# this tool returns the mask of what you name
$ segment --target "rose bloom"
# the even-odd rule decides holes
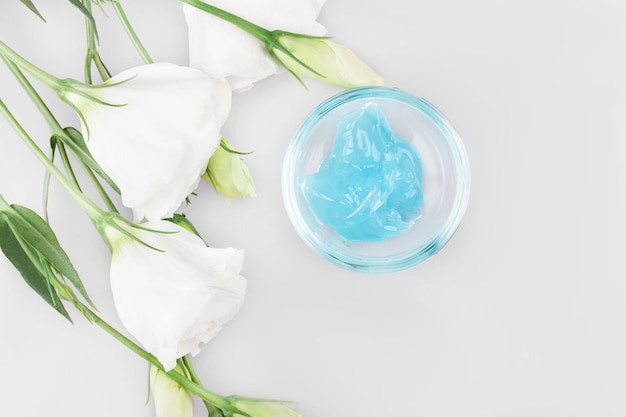
[[[201,238],[181,226],[165,220],[155,222],[147,222],[135,227],[119,222],[120,228],[105,225],[104,232],[112,250],[110,277],[115,307],[124,326],[148,351],[155,355],[168,371],[174,367],[178,358],[190,353],[194,355],[200,351],[199,344],[207,342],[217,334],[224,324],[236,314],[244,300],[246,281],[240,274],[243,260],[243,250],[207,247]]]
[[[144,217],[153,222],[171,216],[184,200],[198,185],[210,157],[220,143],[220,130],[229,113],[232,93],[225,82],[213,80],[201,71],[186,67],[163,63],[143,65],[123,71],[101,85],[91,86],[79,83],[70,84],[72,88],[62,90],[59,95],[76,109],[80,116],[86,143],[94,158],[119,187],[123,204],[133,210],[135,221],[139,223]]]

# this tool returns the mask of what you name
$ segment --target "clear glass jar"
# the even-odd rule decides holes
[[[432,105],[423,99],[397,89],[382,87],[364,87],[343,92],[325,101],[309,114],[299,127],[287,149],[282,172],[282,192],[287,213],[295,229],[308,246],[330,261],[346,269],[367,273],[387,273],[401,271],[420,264],[434,255],[448,242],[458,227],[468,203],[470,184],[469,162],[463,143],[446,117]],[[381,242],[368,242],[350,243],[339,238],[332,229],[319,223],[308,205],[303,193],[304,178],[316,172],[333,145],[339,120],[344,116],[368,104],[373,102],[380,107],[388,120],[395,135],[412,143],[420,156],[424,171],[422,214],[406,234],[390,238]]]

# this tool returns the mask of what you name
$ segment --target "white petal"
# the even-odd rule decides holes
[[[225,82],[213,80],[199,70],[170,64],[150,64],[126,70],[109,80],[104,87],[88,89],[84,91],[111,105],[89,103],[79,100],[85,124],[83,128],[90,151],[102,167],[121,189],[123,205],[133,209],[136,221],[146,218],[153,221],[170,216],[196,187],[210,157],[219,144],[221,128],[229,113],[231,101],[230,89]],[[74,96],[68,95],[68,100],[75,100]]]
[[[220,249],[207,247],[201,239],[178,226],[166,221],[143,223],[146,228],[176,233],[163,234],[145,231],[132,231],[144,242],[163,251],[156,251],[134,241],[125,243],[114,251],[111,267],[111,282],[116,308],[124,326],[146,349],[156,355],[167,369],[172,369],[177,359],[188,353],[197,353],[200,343],[207,342],[218,333],[224,323],[234,316],[243,303],[246,285],[245,279],[240,274],[244,252],[230,248]]]
[[[225,78],[233,90],[242,91],[251,87],[253,83],[282,70],[267,53],[263,44],[255,38],[232,24],[189,5],[182,4],[189,30],[190,66],[201,69],[214,78]],[[312,35],[325,35],[326,29],[315,21],[325,0],[245,0],[241,1],[225,0],[210,0],[205,2],[235,14],[269,30],[282,30]]]

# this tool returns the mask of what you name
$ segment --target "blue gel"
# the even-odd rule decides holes
[[[304,178],[303,188],[304,194],[317,220],[322,224],[332,228],[338,237],[348,242],[377,242],[406,233],[421,214],[423,199],[422,187],[423,171],[419,156],[412,144],[394,135],[389,123],[377,105],[370,103],[359,110],[349,113],[340,120],[331,152],[322,162],[317,172]]]

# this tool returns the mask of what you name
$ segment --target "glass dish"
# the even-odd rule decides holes
[[[470,183],[469,163],[465,149],[458,135],[450,123],[440,111],[423,99],[397,89],[382,87],[364,87],[343,92],[325,101],[309,114],[299,127],[287,149],[282,172],[282,192],[287,213],[296,231],[308,246],[328,260],[346,269],[366,273],[387,273],[401,271],[420,264],[434,255],[448,242],[458,227],[468,203]],[[332,229],[318,223],[303,194],[303,179],[317,171],[321,163],[328,154],[334,141],[338,122],[345,115],[363,107],[369,103],[376,103],[386,116],[395,134],[413,144],[421,157],[424,173],[422,214],[406,234],[390,238],[381,242],[367,242],[351,243],[338,238]]]

